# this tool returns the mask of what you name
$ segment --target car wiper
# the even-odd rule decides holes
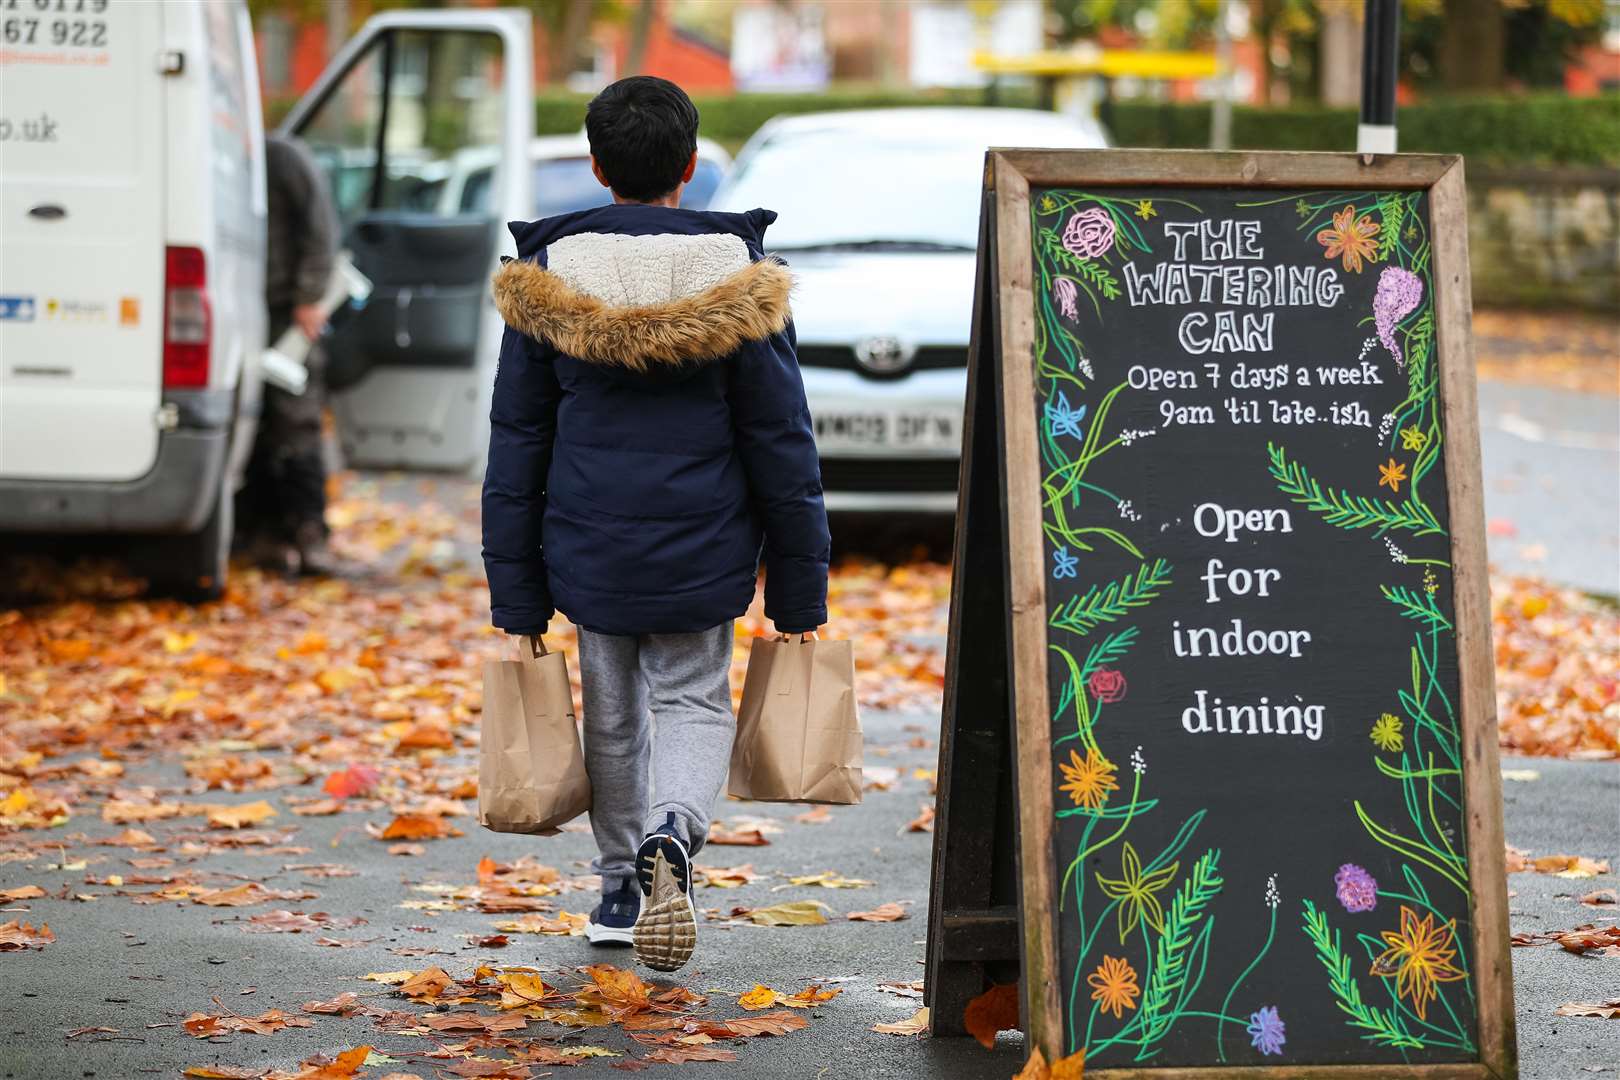
[[[781,253],[806,252],[874,251],[915,252],[972,252],[976,250],[973,246],[954,243],[925,240],[905,239],[870,239],[860,240],[832,241],[821,243],[772,247],[771,251]]]

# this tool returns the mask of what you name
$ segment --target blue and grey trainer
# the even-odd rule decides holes
[[[641,907],[641,896],[638,889],[628,884],[611,892],[604,893],[598,906],[591,912],[585,934],[589,942],[594,945],[630,945],[634,943],[633,934]]]
[[[645,838],[637,852],[636,871],[642,899],[640,913],[635,923],[633,937],[637,959],[657,971],[676,971],[689,960],[695,948],[696,918],[692,894],[692,875],[687,845],[680,835],[675,816],[671,811],[662,826]]]

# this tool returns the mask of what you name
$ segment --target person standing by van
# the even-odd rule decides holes
[[[257,562],[289,570],[295,558],[300,573],[320,575],[334,573],[338,566],[327,545],[325,465],[322,453],[322,420],[324,405],[323,356],[317,347],[308,353],[309,382],[302,394],[292,394],[274,386],[265,386],[262,417],[237,508],[246,546]],[[328,284],[337,253],[339,228],[336,210],[324,175],[308,149],[292,137],[272,133],[265,139],[268,195],[268,249],[265,285],[270,343],[295,324],[312,342],[318,340],[327,322],[318,304]]]

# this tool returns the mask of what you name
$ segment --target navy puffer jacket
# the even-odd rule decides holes
[[[637,205],[615,205],[511,226],[519,254],[494,276],[494,298],[507,324],[493,394],[490,449],[483,491],[483,547],[494,625],[513,633],[541,633],[557,608],[585,629],[611,634],[694,632],[741,616],[752,599],[762,553],[766,571],[766,614],[785,633],[812,629],[825,622],[829,536],[811,424],[795,355],[787,268],[762,256],[762,237],[775,213],[726,214]]]

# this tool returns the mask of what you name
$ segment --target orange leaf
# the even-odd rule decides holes
[[[1050,1072],[1051,1080],[1082,1080],[1084,1071],[1085,1051],[1081,1050],[1052,1063]]]
[[[326,793],[338,799],[347,798],[368,793],[375,787],[381,775],[379,770],[371,766],[355,764],[342,771],[328,776],[323,786]]]
[[[781,999],[781,1003],[793,1008],[812,1008],[829,1001],[838,996],[842,991],[842,987],[836,987],[830,990],[823,990],[819,984],[811,984],[805,988]]]
[[[891,902],[885,903],[870,911],[850,912],[845,918],[850,921],[883,922],[892,922],[904,919],[907,914],[904,908],[898,903]]]
[[[1050,1080],[1050,1069],[1043,1053],[1039,1046],[1035,1046],[1031,1050],[1022,1069],[1014,1076],[1012,1080]]]
[[[807,1026],[808,1020],[803,1016],[784,1011],[776,1011],[753,1017],[745,1017],[726,1021],[724,1025],[728,1032],[743,1037],[772,1036],[780,1036],[790,1031],[799,1030]]]
[[[964,1027],[987,1050],[994,1047],[997,1032],[1004,1030],[1019,1030],[1019,991],[1016,983],[997,985],[971,1000],[966,1007],[964,1014]]]
[[[412,998],[422,998],[435,997],[448,987],[454,985],[454,981],[447,973],[437,966],[432,966],[413,976],[398,987],[398,992]]]
[[[451,829],[442,818],[415,814],[400,814],[391,822],[381,834],[380,840],[401,840],[438,839],[453,835],[461,835],[458,831]]]

